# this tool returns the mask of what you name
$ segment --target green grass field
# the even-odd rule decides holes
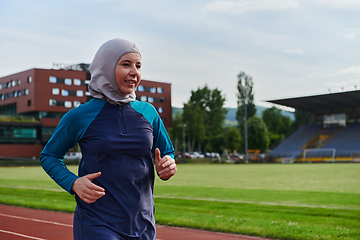
[[[277,239],[360,239],[360,164],[337,164],[223,164],[178,164],[178,173],[171,179],[167,181],[156,179],[155,188],[156,221],[160,224],[172,225],[243,234],[253,235]],[[70,212],[74,211],[75,205],[74,198],[60,189],[43,171],[40,167],[19,167],[15,168],[0,168],[0,203]],[[77,171],[76,167],[69,166],[73,173]]]

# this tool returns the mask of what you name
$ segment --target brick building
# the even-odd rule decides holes
[[[51,136],[61,117],[71,109],[84,103],[92,98],[88,91],[88,83],[90,78],[90,74],[88,70],[89,64],[79,64],[66,67],[62,69],[42,69],[36,68],[17,73],[0,78],[0,116],[7,116],[33,118],[34,122],[10,121],[0,120],[0,157],[38,157],[43,147]],[[136,90],[137,100],[150,102],[157,110],[164,123],[165,127],[171,127],[172,121],[171,92],[171,84],[152,81],[142,80],[140,84]]]

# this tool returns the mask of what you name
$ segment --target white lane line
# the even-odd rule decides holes
[[[28,218],[17,216],[4,214],[0,213],[0,216],[8,217],[13,218],[25,220],[37,222],[44,223],[52,224],[60,226],[69,227],[73,227],[72,225],[66,224],[55,222],[43,220],[38,219]]]
[[[154,198],[176,199],[189,200],[208,201],[222,202],[237,203],[259,204],[264,205],[283,206],[295,207],[299,207],[318,208],[331,209],[350,210],[360,210],[360,208],[352,208],[334,207],[322,205],[318,206],[314,205],[306,205],[286,204],[279,203],[263,202],[246,201],[238,200],[227,200],[208,198],[197,198],[183,197],[163,196],[159,195],[155,195]]]
[[[19,236],[30,239],[39,240],[47,240],[45,239],[39,238],[26,235],[18,233],[8,231],[2,230],[0,228],[0,232],[6,233],[8,234],[12,234],[18,236]]]
[[[12,186],[14,187],[4,186],[0,185],[1,188],[19,189],[24,189],[39,190],[51,191],[58,192],[65,192],[66,194],[66,191],[62,189],[56,189],[44,188],[28,187],[24,187]]]

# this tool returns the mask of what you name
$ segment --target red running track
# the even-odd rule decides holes
[[[0,239],[3,240],[64,240],[73,239],[72,232],[72,228],[73,214],[49,211],[31,209],[12,206],[2,205],[0,203]],[[157,240],[182,240],[186,239],[193,240],[265,240],[267,239],[254,237],[205,231],[157,225]]]

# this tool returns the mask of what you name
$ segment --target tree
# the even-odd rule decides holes
[[[262,153],[263,152],[268,148],[269,144],[269,136],[267,127],[263,120],[256,115],[255,115],[248,120],[248,131],[249,135],[248,142],[249,149],[260,149]]]
[[[256,108],[254,102],[253,86],[252,77],[248,76],[243,72],[239,72],[241,73],[237,76],[238,78],[238,82],[237,86],[238,92],[237,97],[238,99],[237,104],[238,102],[238,107],[236,117],[239,125],[244,123],[244,107],[246,102],[247,110],[247,120],[256,114]]]
[[[183,149],[183,126],[184,124],[182,119],[182,115],[178,113],[179,114],[176,114],[172,122],[172,127],[168,129],[169,135],[175,148],[175,152],[177,152]]]
[[[310,117],[309,113],[298,110],[295,111],[295,116],[294,127],[300,127],[301,125],[308,124],[310,121]]]
[[[205,115],[201,108],[199,103],[195,104],[191,104],[190,102],[186,104],[184,104],[183,115],[183,121],[186,125],[186,134],[188,142],[188,148],[189,152],[193,152],[195,145],[195,143],[200,143],[204,141],[205,137]]]
[[[291,119],[289,117],[282,115],[281,110],[275,107],[271,107],[263,111],[262,116],[262,118],[266,125],[269,131],[270,142],[270,146],[276,142],[284,140],[286,135],[292,128],[293,123]]]
[[[224,133],[223,124],[225,120],[227,111],[223,106],[225,101],[225,99],[222,95],[220,90],[216,89],[212,90],[205,86],[203,89],[199,88],[195,91],[192,91],[190,99],[187,105],[198,106],[203,113],[204,117],[205,136],[202,141],[198,142],[199,145],[202,145],[203,149],[211,150],[212,151],[221,152],[223,146],[224,148]]]
[[[279,134],[285,134],[290,130],[292,126],[292,122],[290,118],[286,116],[282,115],[282,110],[275,107],[271,107],[263,111],[262,116],[263,121],[264,121],[268,128],[268,130],[274,133]]]
[[[234,127],[228,127],[226,132],[226,136],[227,148],[228,150],[229,148],[230,152],[234,152],[240,148],[241,144],[241,138],[240,133],[238,129]]]
[[[254,102],[253,86],[252,77],[249,76],[244,73],[246,72],[240,72],[238,76],[237,75],[238,79],[237,87],[238,91],[237,98],[238,110],[237,108],[236,118],[238,123],[238,127],[240,131],[241,137],[241,148],[245,150],[245,140],[246,142],[245,133],[245,122],[256,114],[256,108]],[[246,106],[246,116],[247,116],[245,121],[245,106]]]

